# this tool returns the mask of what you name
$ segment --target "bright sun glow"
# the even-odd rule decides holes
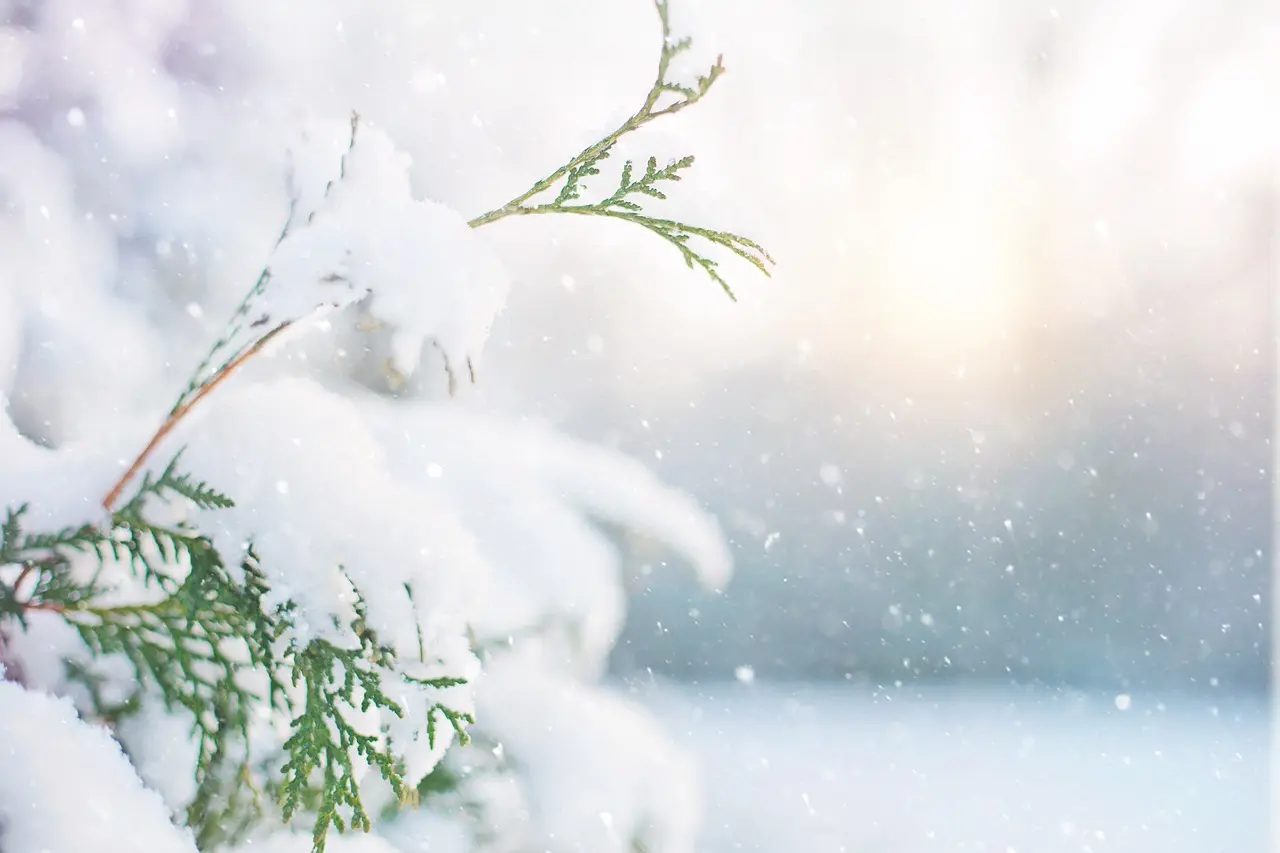
[[[1017,280],[1008,225],[988,209],[967,209],[958,203],[902,212],[889,227],[879,269],[880,302],[885,322],[883,331],[913,350],[942,355],[981,349],[1004,337],[1012,323]]]

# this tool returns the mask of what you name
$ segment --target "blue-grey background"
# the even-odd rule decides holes
[[[495,234],[537,248],[490,348],[485,395],[632,453],[718,514],[734,544],[739,574],[723,596],[701,594],[682,567],[643,547],[631,553],[633,605],[614,669],[700,680],[730,679],[741,665],[769,679],[1034,683],[1126,690],[1260,691],[1269,683],[1277,233],[1280,222],[1272,154],[1280,145],[1273,93],[1280,17],[1268,4],[1081,0],[1054,6],[1011,0],[967,4],[692,0],[675,4],[677,27],[695,35],[695,59],[724,51],[729,72],[702,105],[638,136],[636,154],[698,155],[693,175],[673,191],[668,211],[757,236],[780,260],[773,280],[727,265],[741,301],[732,303],[648,236],[598,223],[542,222]],[[602,8],[560,0],[589,39],[559,43],[549,66],[580,82],[583,100],[530,141],[530,172],[590,138],[647,86],[653,57],[647,8]],[[535,101],[547,81],[512,80]]]

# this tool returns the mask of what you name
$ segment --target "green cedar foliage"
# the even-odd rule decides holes
[[[130,666],[137,692],[122,703],[103,699],[102,676],[80,663],[68,663],[68,676],[85,686],[99,718],[112,722],[139,710],[142,691],[156,695],[167,710],[188,715],[197,745],[196,792],[185,813],[202,850],[233,840],[262,817],[263,794],[271,794],[286,821],[301,811],[312,815],[314,850],[323,851],[329,827],[369,829],[370,824],[352,770],[352,755],[359,754],[403,797],[405,787],[398,759],[379,736],[355,729],[347,711],[379,708],[400,716],[401,707],[381,691],[381,677],[396,667],[395,657],[359,621],[351,627],[359,642],[348,650],[320,638],[301,643],[292,633],[292,606],[264,607],[267,585],[252,550],[233,573],[208,538],[182,525],[164,527],[147,520],[151,501],[185,500],[205,508],[230,508],[232,500],[178,470],[176,458],[159,477],[146,476],[132,498],[111,515],[111,524],[32,534],[24,529],[25,506],[8,512],[0,532],[0,566],[20,567],[14,582],[0,582],[0,628],[10,619],[21,627],[34,610],[56,614],[73,627],[93,658],[117,655]],[[286,714],[290,728],[278,781],[258,791],[249,743],[250,721],[262,711]],[[138,603],[100,603],[108,588],[99,578],[112,563],[125,567],[148,593]],[[427,737],[434,743],[436,718],[444,718],[464,742],[471,715],[437,704],[429,718]],[[428,686],[447,687],[464,683],[455,677],[422,681]],[[81,556],[97,566],[86,578]]]
[[[719,262],[699,250],[699,241],[730,251],[767,275],[773,259],[764,248],[746,237],[647,214],[642,207],[644,199],[666,200],[667,196],[659,184],[681,181],[681,173],[695,163],[692,154],[659,166],[657,157],[649,157],[643,172],[637,178],[633,161],[624,162],[616,188],[610,194],[595,202],[584,201],[585,180],[601,174],[601,164],[608,159],[619,139],[663,116],[672,115],[698,102],[726,70],[719,58],[705,75],[699,75],[692,84],[677,83],[667,79],[672,59],[690,48],[691,39],[672,37],[667,0],[654,0],[661,24],[662,44],[655,80],[639,109],[613,131],[502,206],[469,221],[474,228],[512,216],[558,213],[604,217],[637,225],[658,236],[677,249],[688,267],[701,269],[733,299],[733,292],[718,270]],[[533,200],[559,185],[559,190],[551,201],[535,204]]]

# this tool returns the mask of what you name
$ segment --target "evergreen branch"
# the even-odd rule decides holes
[[[774,264],[772,257],[755,242],[734,234],[705,229],[672,220],[641,215],[640,195],[664,201],[668,196],[656,185],[662,181],[680,181],[679,172],[692,166],[695,158],[687,155],[658,169],[656,157],[649,157],[643,176],[633,181],[633,162],[624,163],[617,188],[607,197],[592,204],[572,204],[582,198],[583,179],[600,174],[599,164],[609,157],[615,145],[625,135],[662,116],[674,114],[698,102],[725,71],[721,56],[705,75],[699,75],[690,86],[667,79],[672,59],[692,46],[689,38],[674,39],[670,31],[668,0],[654,0],[661,25],[662,43],[655,80],[640,108],[611,133],[581,151],[574,158],[502,206],[468,221],[473,229],[508,217],[538,213],[566,213],[609,216],[638,224],[662,237],[679,250],[688,267],[701,269],[733,299],[735,295],[718,271],[718,263],[688,246],[689,238],[696,236],[728,249],[769,276],[768,265]],[[528,202],[563,181],[553,201],[535,205]]]
[[[303,706],[291,722],[292,733],[283,746],[288,757],[282,768],[282,816],[287,822],[313,797],[312,783],[318,774],[322,783],[313,828],[313,852],[323,853],[329,827],[369,830],[372,824],[361,799],[353,764],[356,755],[378,770],[399,798],[404,796],[404,783],[395,759],[379,736],[359,732],[347,719],[342,709],[364,712],[376,707],[402,717],[403,710],[382,691],[379,664],[387,659],[387,651],[379,649],[368,634],[362,632],[358,649],[344,649],[320,638],[291,651],[293,684],[304,688]]]
[[[465,726],[474,724],[475,720],[472,714],[454,710],[440,703],[436,703],[428,710],[426,729],[429,746],[434,750],[436,743],[436,725],[437,714],[444,717],[454,730],[460,744],[466,746],[470,741],[470,736]]]
[[[5,521],[0,527],[0,566],[6,565],[18,562],[19,545],[22,535],[21,518],[29,509],[28,504],[23,504],[15,509],[7,508]]]
[[[197,404],[237,369],[262,350],[278,335],[293,324],[294,318],[278,321],[269,331],[256,337],[233,352],[215,369],[209,369],[242,333],[255,301],[263,294],[271,279],[271,270],[268,262],[235,310],[227,328],[189,378],[186,386],[155,433],[102,500],[103,507],[110,511],[126,485],[133,479],[159,444]],[[323,198],[328,199],[334,184],[346,177],[347,159],[354,147],[359,123],[359,114],[352,112],[349,144],[340,161],[340,171],[337,179],[328,181]],[[297,195],[291,197],[289,214],[273,249],[278,248],[290,232],[296,211]],[[271,317],[264,316],[248,324],[247,328],[255,328],[271,323]],[[308,218],[308,225],[314,217],[314,210]]]
[[[694,158],[691,154],[683,158],[669,162],[665,168],[657,169],[657,159],[651,156],[647,162],[645,173],[639,180],[631,181],[633,163],[629,160],[624,165],[618,188],[613,194],[595,205],[600,208],[619,207],[629,210],[637,211],[641,209],[638,203],[626,199],[627,194],[638,193],[662,200],[668,197],[653,184],[659,181],[681,181],[679,171],[693,166]]]
[[[35,581],[30,591],[21,602],[22,611],[43,610],[61,613],[81,607],[98,597],[104,590],[97,585],[96,577],[84,582],[76,579],[70,570],[69,562],[63,553],[40,562],[27,562],[24,572],[28,578],[34,575]]]
[[[19,583],[9,584],[0,579],[0,626],[8,618],[17,621],[22,628],[26,627],[24,603],[18,593]]]
[[[600,216],[634,223],[659,236],[678,249],[688,268],[700,268],[732,298],[736,298],[728,284],[718,271],[719,262],[705,255],[690,245],[690,240],[695,237],[725,249],[750,263],[765,274],[770,275],[765,263],[773,263],[771,256],[758,243],[732,233],[703,228],[675,220],[648,216],[636,206],[617,209],[620,205],[606,207],[601,203],[589,205],[541,205],[522,209],[521,215],[553,213]]]
[[[245,583],[237,583],[229,576],[216,550],[203,538],[175,536],[190,560],[190,571],[175,591],[157,603],[99,607],[88,601],[59,610],[94,656],[119,655],[130,664],[138,687],[153,686],[167,710],[189,713],[198,750],[194,772],[196,791],[186,810],[187,823],[194,828],[202,849],[243,829],[262,812],[260,798],[249,780],[248,736],[252,710],[265,701],[266,707],[285,708],[284,686],[271,648],[280,627],[263,613],[261,597],[266,585],[252,565],[245,565]],[[238,676],[249,669],[267,673],[268,696],[261,697],[243,686]],[[95,711],[109,719],[137,708],[133,701],[114,708],[103,707],[95,695]]]
[[[171,492],[190,501],[202,510],[234,508],[234,502],[230,497],[215,490],[206,483],[195,481],[191,474],[178,472],[178,468],[183,451],[179,451],[157,478],[153,477],[150,472],[145,473],[142,481],[133,497],[119,512],[136,514],[145,500],[152,496],[168,499],[167,493]]]
[[[262,815],[262,802],[249,751],[249,724],[263,709],[289,713],[292,732],[283,746],[284,764],[268,786],[287,821],[301,809],[314,814],[313,845],[321,853],[330,827],[369,829],[371,820],[360,798],[354,763],[361,760],[378,769],[402,801],[416,794],[404,784],[400,759],[380,732],[364,733],[350,722],[349,713],[373,710],[403,717],[403,709],[380,686],[395,665],[391,650],[378,644],[366,626],[363,602],[357,599],[353,648],[322,640],[278,646],[293,622],[293,606],[264,609],[268,584],[252,548],[243,559],[239,577],[232,577],[211,540],[184,526],[169,527],[151,522],[146,515],[150,501],[182,498],[208,508],[231,506],[230,499],[184,472],[177,457],[159,475],[145,474],[134,495],[114,513],[107,529],[92,526],[29,534],[21,526],[26,507],[8,511],[0,528],[0,565],[22,567],[14,583],[0,582],[0,623],[38,610],[57,614],[76,631],[93,660],[114,656],[128,664],[136,689],[123,701],[110,701],[103,687],[104,677],[88,667],[67,663],[68,678],[84,686],[100,720],[114,721],[141,709],[143,692],[154,692],[168,711],[188,715],[196,748],[195,791],[185,814],[202,850],[235,839]],[[80,581],[71,561],[76,554],[92,554],[101,566],[111,559],[128,565],[143,584],[162,591],[160,601],[101,604],[97,576]],[[439,702],[426,707],[425,732],[432,746],[442,718],[465,744],[472,716]],[[466,680],[449,676],[407,679],[438,690],[461,686]],[[242,682],[246,673],[264,674],[266,695],[260,695]],[[300,700],[291,698],[288,685],[302,688]]]
[[[654,0],[661,25],[662,44],[655,81],[640,108],[617,128],[599,141],[584,149],[567,163],[537,182],[529,189],[500,207],[472,219],[469,223],[472,227],[478,227],[517,213],[527,201],[547,190],[579,168],[599,162],[621,137],[664,115],[674,114],[700,100],[724,71],[721,56],[706,75],[699,76],[695,85],[691,87],[675,85],[667,79],[671,59],[691,46],[691,39],[673,39],[671,35],[667,0]],[[680,96],[664,107],[657,107],[663,95],[669,91]]]
[[[437,716],[442,717],[452,726],[460,744],[466,746],[470,741],[470,736],[466,728],[467,725],[474,725],[475,720],[472,714],[455,710],[437,702],[427,709],[426,724],[426,732],[429,746],[434,750],[436,743]],[[448,676],[428,678],[422,678],[403,674],[405,680],[418,685],[440,689],[462,686],[468,683],[467,679]]]
[[[210,602],[196,608],[180,594],[154,605],[88,606],[65,612],[67,621],[75,628],[88,649],[96,656],[119,655],[129,663],[140,687],[152,686],[168,711],[184,710],[190,717],[197,748],[195,775],[196,793],[188,808],[188,822],[201,834],[207,831],[207,824],[225,782],[225,768],[239,750],[234,744],[247,745],[251,709],[258,698],[238,683],[237,676],[246,660],[234,650],[245,648],[244,615],[224,602]]]
[[[215,743],[216,748],[206,755],[204,774],[191,801],[186,808],[186,822],[194,831],[197,849],[206,851],[242,837],[262,815],[264,810],[260,790],[253,778],[247,746],[229,737]],[[240,731],[238,716],[241,711],[234,702],[229,701],[227,694],[219,693],[214,700],[213,713],[221,732]]]
[[[22,529],[26,506],[7,511],[0,529],[0,626],[36,610],[56,614],[75,630],[93,659],[112,657],[127,664],[135,689],[122,700],[109,696],[107,675],[90,666],[66,662],[68,678],[84,687],[99,718],[109,723],[140,710],[145,693],[155,693],[168,711],[189,716],[196,749],[194,795],[186,807],[186,819],[203,851],[235,839],[262,814],[262,799],[254,774],[268,765],[251,761],[249,735],[255,715],[274,711],[288,716],[290,732],[262,789],[276,799],[286,822],[304,811],[312,817],[313,851],[323,853],[329,827],[371,829],[371,819],[361,799],[356,764],[375,768],[403,803],[442,779],[407,789],[401,759],[381,727],[369,732],[352,721],[356,714],[405,717],[405,709],[383,690],[384,677],[393,673],[421,686],[445,690],[467,683],[456,677],[417,678],[396,670],[394,657],[367,628],[358,589],[355,622],[349,626],[353,644],[323,639],[285,641],[294,627],[295,607],[263,608],[269,585],[252,548],[232,574],[211,540],[185,524],[156,524],[147,516],[151,501],[185,500],[203,511],[232,507],[231,498],[180,470],[180,451],[159,474],[143,470],[152,454],[192,409],[298,319],[253,315],[271,280],[270,258],[152,437],[102,499],[110,518],[99,524],[31,534]],[[690,268],[699,267],[733,297],[715,262],[690,244],[696,241],[729,250],[768,275],[772,258],[758,244],[742,237],[644,213],[644,199],[666,200],[666,191],[695,161],[690,155],[661,166],[650,156],[641,175],[628,159],[611,194],[592,203],[583,197],[622,136],[700,101],[724,70],[721,59],[691,83],[668,80],[672,59],[689,48],[691,40],[671,38],[667,0],[655,0],[663,37],[656,78],[640,108],[619,127],[505,205],[470,221],[473,228],[511,216],[550,213],[603,216],[641,226],[675,246]],[[145,602],[103,604],[100,576],[112,562],[122,563],[153,595]],[[434,748],[442,719],[465,745],[473,717],[429,696],[422,699],[426,740]],[[346,175],[360,117],[352,114],[350,142],[335,177],[324,187],[324,200]],[[299,206],[291,171],[289,213],[271,251],[273,255],[294,228]],[[265,676],[264,695],[246,685],[245,675]],[[533,203],[534,198],[560,185],[552,202]],[[125,488],[141,473],[140,484],[124,503]],[[418,626],[418,658],[426,658],[422,629]],[[83,569],[91,556],[98,567],[87,580]]]
[[[77,606],[101,593],[94,578],[84,582],[76,578],[70,570],[72,554],[89,552],[101,556],[101,544],[108,539],[100,530],[88,525],[77,528],[67,528],[51,533],[28,533],[23,529],[22,520],[28,509],[25,504],[15,509],[7,509],[5,521],[0,527],[0,567],[18,565],[21,569],[12,584],[0,581],[0,623],[6,616],[17,620],[21,628],[26,626],[25,614],[33,609],[60,612],[69,606]]]
[[[230,505],[229,499],[177,469],[177,459],[157,477],[146,476],[136,495],[114,515],[107,530],[87,525],[49,533],[25,533],[20,522],[26,508],[9,511],[0,530],[0,554],[24,567],[14,585],[0,584],[0,620],[38,610],[59,614],[77,633],[92,657],[117,656],[129,664],[137,690],[123,702],[108,702],[102,688],[103,677],[84,665],[66,662],[68,678],[85,687],[98,718],[111,722],[139,710],[143,689],[154,689],[167,710],[189,714],[197,748],[196,791],[186,815],[198,838],[210,843],[261,813],[255,789],[230,781],[248,775],[248,729],[253,707],[286,708],[285,688],[272,648],[281,631],[278,621],[265,615],[262,598],[268,588],[251,551],[245,562],[242,582],[232,578],[211,541],[184,528],[172,529],[150,523],[144,516],[146,500],[177,495],[211,507]],[[72,569],[73,556],[92,553],[101,567],[106,560],[123,561],[148,586],[157,586],[166,593],[158,602],[101,605],[97,574],[85,582]],[[267,673],[268,695],[261,698],[241,685],[240,674],[251,669]],[[20,601],[24,581],[33,578]]]
[[[267,346],[270,341],[290,325],[290,321],[285,321],[257,339],[221,368],[213,377],[203,384],[189,397],[174,408],[129,467],[103,498],[102,504],[105,509],[110,510],[127,484],[137,474],[151,454],[166,436],[173,430],[189,411],[223,382],[239,367]]]

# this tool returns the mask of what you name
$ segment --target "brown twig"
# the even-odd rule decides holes
[[[23,567],[14,583],[12,588],[15,594],[20,590],[22,584],[34,569],[35,567],[33,563],[28,562]]]
[[[57,613],[61,614],[66,612],[66,607],[59,602],[45,601],[34,602],[32,601],[21,602],[19,606],[24,612],[35,611],[41,611]]]
[[[221,367],[210,378],[193,389],[191,384],[143,449],[102,500],[102,507],[110,512],[124,488],[136,475],[152,452],[198,402],[210,393],[244,362],[258,353],[275,337],[294,322],[287,319],[277,325]],[[348,156],[354,148],[360,116],[352,111],[350,123],[350,139],[347,150],[341,157],[338,177],[326,184],[324,198],[328,198],[335,184],[346,177]],[[260,293],[270,279],[270,268],[265,266],[257,281],[235,311],[236,322],[248,313],[252,299]],[[297,196],[291,193],[289,216],[276,241],[277,249],[289,234],[296,210]],[[228,339],[218,341],[206,359],[197,369],[194,377],[200,376]],[[252,329],[269,321],[266,316],[249,324]],[[335,274],[322,280],[328,282],[345,280]],[[308,224],[313,220],[316,212],[313,210],[308,217]],[[233,328],[232,334],[239,329]]]
[[[293,321],[284,321],[276,326],[224,365],[207,381],[197,388],[195,392],[173,409],[126,471],[116,482],[102,500],[102,505],[109,513],[125,487],[136,475],[150,455],[160,443],[197,404],[221,384],[237,369],[255,355],[262,351],[269,342],[291,325]]]

